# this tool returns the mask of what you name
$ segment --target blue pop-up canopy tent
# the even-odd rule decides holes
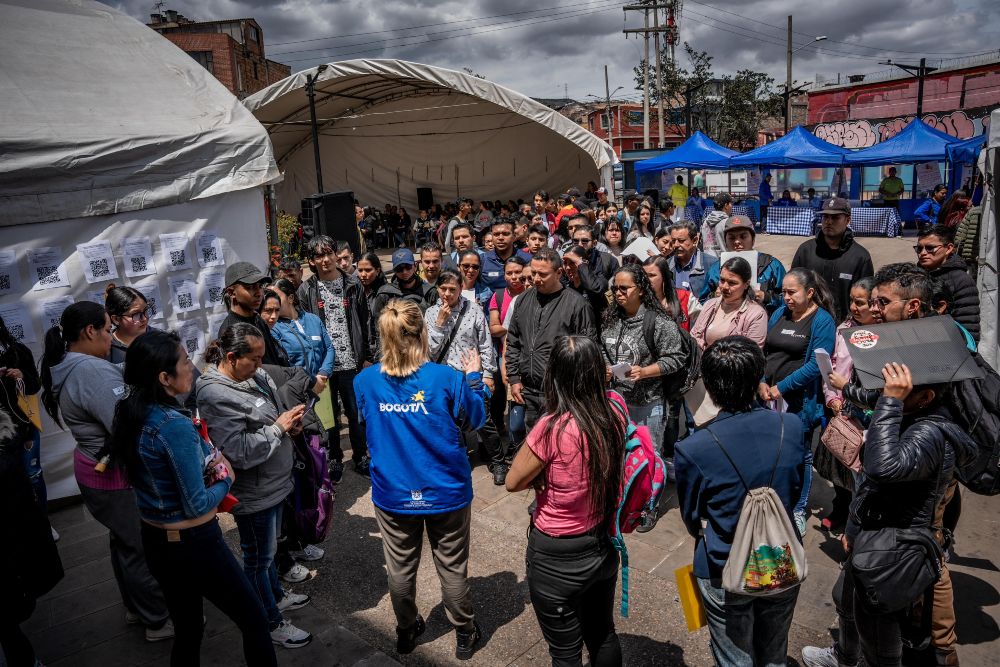
[[[783,137],[756,149],[730,159],[730,168],[766,167],[775,168],[839,167],[844,164],[848,149],[836,146],[819,138],[800,126],[796,127]]]
[[[947,134],[931,127],[918,118],[914,118],[904,129],[893,137],[868,148],[848,154],[846,165],[912,164],[943,161],[947,159],[947,147],[959,141]]]
[[[958,141],[948,145],[946,148],[946,153],[948,160],[954,164],[966,164],[975,163],[986,142],[987,135],[983,134],[967,139]]]
[[[677,148],[652,158],[636,162],[634,167],[636,174],[659,171],[672,168],[710,169],[725,170],[729,168],[729,162],[730,158],[739,154],[737,151],[726,148],[715,142],[701,131],[696,131],[693,135]]]

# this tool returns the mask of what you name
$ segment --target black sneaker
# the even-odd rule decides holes
[[[370,463],[370,457],[366,454],[362,459],[354,462],[354,468],[355,472],[366,477],[370,477],[370,471],[369,467]]]
[[[329,471],[331,483],[335,484],[339,484],[342,480],[344,469],[344,463],[341,461],[334,461],[329,464]]]
[[[400,654],[409,654],[414,650],[417,644],[417,638],[424,633],[426,629],[426,625],[422,616],[418,615],[413,625],[406,629],[396,627],[397,637],[396,651]]]
[[[494,484],[498,486],[504,486],[508,469],[506,465],[502,463],[497,463],[492,467],[493,479]]]
[[[482,638],[482,633],[478,623],[474,621],[474,626],[472,630],[468,632],[460,630],[456,630],[456,658],[460,660],[466,660],[471,658],[475,651],[476,646]]]

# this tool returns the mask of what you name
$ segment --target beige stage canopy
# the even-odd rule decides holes
[[[610,188],[613,184],[612,167],[617,160],[611,146],[559,113],[511,89],[456,71],[399,60],[352,60],[324,65],[296,73],[243,101],[268,131],[284,180],[278,187],[280,208],[297,212],[301,198],[317,191],[313,143],[306,86],[308,77],[316,76],[316,107],[325,191],[351,190],[364,205],[400,204],[411,211],[417,208],[417,187],[432,187],[435,202],[445,202],[461,197],[493,200],[526,197],[540,187],[555,194],[575,185],[582,189],[590,179]]]

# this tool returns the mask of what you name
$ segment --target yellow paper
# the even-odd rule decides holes
[[[696,631],[707,624],[707,620],[704,605],[693,571],[693,565],[688,565],[674,571],[678,588],[681,605],[689,632]]]
[[[326,429],[330,429],[336,426],[332,401],[332,390],[328,387],[320,394],[319,399],[314,407],[315,412]]]

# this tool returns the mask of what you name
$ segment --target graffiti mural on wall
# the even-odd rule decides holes
[[[913,115],[885,120],[857,120],[818,124],[812,129],[815,136],[839,146],[847,148],[865,148],[894,137],[913,120]],[[988,132],[990,119],[988,110],[965,111],[960,110],[944,114],[936,113],[924,114],[923,119],[928,125],[957,138],[968,138]]]

